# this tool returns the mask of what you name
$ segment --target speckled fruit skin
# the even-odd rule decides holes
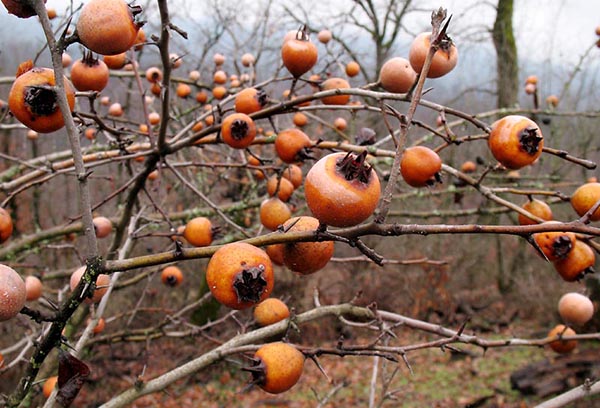
[[[378,204],[381,191],[380,182],[374,169],[370,171],[368,180],[366,183],[357,178],[347,180],[337,164],[346,157],[347,153],[333,153],[322,158],[308,171],[304,184],[306,202],[312,213],[319,221],[327,225],[338,227],[347,227],[359,224],[372,215]]]
[[[289,243],[283,244],[283,257],[284,263],[290,270],[305,275],[314,273],[326,266],[333,255],[334,249],[334,241],[324,241],[322,242],[305,242]],[[284,231],[294,232],[303,231],[314,231],[319,227],[319,222],[316,218],[307,216],[289,218],[283,226]]]
[[[89,49],[97,53],[105,55],[115,55],[127,51],[135,42],[140,25],[135,22],[130,8],[126,2],[122,0],[91,0],[82,9],[76,28],[77,33],[81,43]]]
[[[14,270],[6,265],[0,264],[0,321],[5,321],[11,319],[16,316],[26,303],[26,288],[25,283],[19,274]]]
[[[385,62],[381,68],[379,77],[381,85],[386,91],[394,93],[404,93],[409,90],[416,80],[417,75],[411,66],[408,60],[400,57],[395,57]]]
[[[290,313],[289,309],[285,303],[279,299],[275,298],[268,298],[256,306],[253,313],[254,318],[259,325],[263,327],[269,325],[274,324],[289,317]]]
[[[432,59],[430,68],[427,74],[427,78],[437,78],[447,74],[454,69],[458,61],[458,50],[452,42],[446,49],[441,48],[436,51]],[[409,60],[413,69],[419,74],[422,69],[430,46],[431,38],[431,32],[423,32],[414,39],[409,51]]]
[[[593,182],[591,183],[587,183],[579,187],[573,194],[570,201],[573,208],[579,216],[583,216],[586,212],[590,210],[595,203],[600,199],[600,183]],[[590,218],[592,221],[596,221],[600,220],[600,209],[596,209]]]
[[[213,242],[212,223],[208,218],[204,217],[197,217],[190,220],[186,225],[184,230],[183,235],[187,242],[196,247],[201,247],[208,246]]]
[[[516,170],[531,164],[541,156],[544,143],[543,136],[539,126],[533,121],[527,117],[516,115],[509,115],[500,119],[493,124],[488,140],[488,145],[494,157],[503,165],[509,169]],[[536,150],[531,152],[527,152],[520,143],[520,134],[527,129],[536,129],[535,132],[540,138]]]
[[[571,292],[563,295],[560,299],[558,305],[558,310],[561,317],[566,324],[573,324],[578,326],[582,326],[588,322],[593,317],[594,311],[594,306],[591,300],[586,296],[575,292]]]
[[[588,245],[577,239],[574,246],[564,259],[562,259],[554,263],[555,268],[557,271],[565,281],[572,282],[581,278],[583,273],[589,268],[594,266],[595,262],[595,253]]]
[[[4,209],[0,207],[0,244],[4,242],[9,239],[12,234],[13,230],[13,224],[12,219],[9,213]]]
[[[401,174],[406,183],[414,187],[424,187],[435,182],[435,175],[441,171],[442,163],[441,159],[437,153],[428,147],[422,146],[413,146],[406,149],[402,157],[400,166]]]
[[[263,345],[257,350],[254,357],[264,365],[264,373],[265,377],[264,381],[258,384],[264,391],[274,394],[285,392],[294,386],[302,375],[305,359],[303,354],[291,345],[281,342],[276,342]]]
[[[29,103],[26,96],[30,87],[39,87],[47,89],[56,85],[55,81],[54,72],[50,68],[35,67],[19,76],[14,82],[9,94],[9,109],[17,119],[27,127],[40,133],[49,133],[61,129],[64,125],[64,120],[61,112],[56,103],[47,108],[47,112],[40,112],[36,110],[36,106]],[[64,77],[67,100],[71,110],[73,110],[75,102],[75,93],[73,87],[68,79]],[[35,105],[39,99],[32,99]],[[46,93],[46,100],[49,93]]]
[[[104,274],[100,274],[96,280],[96,286],[99,287],[94,292],[91,298],[85,298],[84,302],[89,304],[92,303],[98,303],[102,298],[108,289],[107,285],[110,283],[110,279],[109,275]],[[75,289],[79,283],[87,267],[83,266],[73,272],[70,279],[70,288],[72,292]]]
[[[291,208],[277,197],[272,197],[261,202],[260,211],[260,216],[261,224],[266,228],[272,231],[276,230],[281,225],[291,217]]]
[[[555,340],[557,341],[550,342],[549,345],[556,353],[563,354],[569,353],[575,349],[577,345],[577,340]],[[560,334],[563,336],[573,336],[577,334],[573,329],[569,328],[565,329],[565,325],[559,324],[552,329],[548,334],[547,338],[553,338]]]
[[[522,208],[545,221],[549,221],[553,219],[552,209],[544,201],[533,199],[523,204]],[[533,225],[537,224],[537,222],[519,213],[518,217],[518,221],[520,225]]]
[[[227,244],[220,248],[214,253],[209,262],[206,271],[206,279],[208,287],[215,298],[218,302],[230,308],[239,310],[248,308],[268,298],[273,289],[274,283],[274,275],[271,261],[266,252],[259,248],[249,244],[241,242]],[[237,276],[247,269],[253,267],[262,269],[262,275],[266,282],[266,284],[260,294],[258,294],[259,298],[256,302],[240,300],[234,287],[234,283]]]

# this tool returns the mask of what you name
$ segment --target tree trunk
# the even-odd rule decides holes
[[[517,50],[513,30],[512,20],[513,16],[513,0],[498,0],[497,14],[493,28],[492,35],[497,57],[497,107],[500,108],[512,106],[516,104],[518,100],[518,91],[519,87],[518,74],[518,63]]]

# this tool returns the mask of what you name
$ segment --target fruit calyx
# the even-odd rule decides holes
[[[373,167],[366,163],[367,152],[365,150],[358,155],[354,155],[350,152],[345,156],[337,161],[336,166],[338,169],[344,176],[346,180],[351,181],[357,179],[364,183],[368,183],[370,179],[370,175]]]
[[[252,380],[250,381],[250,385],[264,385],[266,382],[266,367],[262,359],[258,358],[250,358],[251,365],[247,367],[242,367],[242,370],[245,371],[250,372],[252,376]]]
[[[305,24],[300,27],[296,34],[296,39],[302,41],[309,41],[309,36],[307,27]]]
[[[82,62],[89,67],[93,67],[99,64],[99,59],[96,57],[94,57],[92,51],[84,51],[82,58]]]
[[[169,275],[165,280],[165,282],[168,286],[173,287],[177,285],[178,281],[177,277],[173,275]]]
[[[264,276],[265,266],[261,264],[259,265],[245,268],[235,276],[233,286],[236,292],[237,296],[239,302],[250,302],[255,303],[259,302],[262,294],[267,284],[267,282]]]
[[[268,96],[266,92],[262,89],[257,89],[256,99],[260,106],[263,107],[268,103]]]
[[[552,244],[552,250],[555,256],[560,259],[564,259],[573,248],[573,244],[570,238],[565,235],[561,235],[554,240]]]
[[[26,86],[24,92],[24,100],[30,111],[32,113],[36,115],[43,116],[49,115],[53,113],[58,109],[57,102],[57,95],[54,87],[45,85],[36,85],[34,86]]]
[[[247,122],[243,120],[239,119],[232,121],[231,128],[231,135],[233,139],[238,141],[243,139],[246,137],[249,130],[249,127]]]
[[[538,153],[539,149],[539,145],[543,138],[538,132],[538,128],[530,126],[526,128],[520,133],[519,138],[520,148],[530,155],[534,155]]]

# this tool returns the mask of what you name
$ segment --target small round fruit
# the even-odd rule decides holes
[[[380,185],[379,178],[370,165],[366,163],[366,151],[358,155],[351,153],[332,153],[320,159],[308,172],[304,184],[306,202],[312,213],[321,223],[337,227],[347,227],[359,224],[372,215],[378,204],[380,195]]]
[[[593,271],[593,267],[595,263],[595,255],[593,250],[586,244],[580,240],[576,240],[572,249],[565,258],[559,260],[554,263],[555,268],[560,275],[565,281],[570,282],[576,281],[582,278],[587,273]]]
[[[458,51],[452,40],[445,34],[439,48],[433,56],[430,68],[427,74],[427,78],[437,78],[447,74],[454,69],[458,61]],[[425,32],[420,34],[416,37],[411,45],[409,52],[409,60],[412,67],[417,73],[421,72],[427,55],[429,51],[431,40],[431,32]]]
[[[61,129],[64,125],[64,120],[61,112],[58,106],[57,94],[55,88],[56,83],[53,70],[48,68],[41,68],[37,67],[29,70],[18,76],[13,84],[9,94],[9,98],[8,102],[10,110],[17,119],[27,127],[40,133],[49,133]],[[75,102],[75,94],[74,89],[69,80],[65,77],[64,82],[67,99],[70,109],[73,110]]]
[[[345,71],[347,76],[349,77],[353,77],[359,74],[360,72],[360,65],[355,61],[350,61],[350,62],[346,64]]]
[[[291,181],[285,178],[274,175],[267,180],[267,192],[270,197],[276,196],[282,201],[287,202],[291,197],[295,189]]]
[[[477,167],[476,163],[472,161],[465,161],[461,166],[461,171],[464,173],[468,173],[466,174],[472,173],[476,171]]]
[[[310,148],[313,144],[309,137],[302,131],[296,128],[289,128],[279,132],[275,140],[275,149],[278,156],[283,162],[289,164],[301,161],[311,157],[310,154]]]
[[[546,98],[546,102],[548,106],[554,108],[558,106],[559,100],[558,96],[554,95],[550,95]]]
[[[115,102],[109,106],[108,113],[108,115],[119,117],[123,115],[124,111],[121,104],[117,102]]]
[[[308,117],[304,114],[301,112],[296,112],[294,115],[292,120],[294,124],[298,127],[302,127],[308,124]]]
[[[537,89],[536,85],[532,84],[526,84],[524,90],[527,95],[532,95],[536,93]]]
[[[256,136],[256,127],[254,121],[247,115],[243,113],[232,113],[223,119],[221,130],[221,137],[226,144],[237,149],[243,149],[251,145]]]
[[[271,261],[268,255],[261,249],[243,242],[234,242],[223,246],[214,253],[209,262],[206,271],[206,281],[211,292],[218,302],[233,309],[244,309],[254,305],[269,297],[274,285],[274,275]]]
[[[220,70],[217,70],[213,75],[213,82],[217,84],[225,84],[227,81],[227,75],[224,71]]]
[[[47,379],[43,384],[42,391],[45,398],[49,397],[53,391],[56,385],[58,378],[58,376],[52,376],[47,378]]]
[[[4,208],[0,207],[0,244],[4,242],[9,239],[12,234],[13,230],[13,223],[12,219],[10,215]]]
[[[114,55],[104,55],[103,58],[104,63],[106,64],[109,69],[115,70],[122,69],[125,65],[127,61],[127,57],[125,52]]]
[[[406,183],[414,187],[421,187],[434,185],[436,181],[441,181],[439,173],[441,171],[442,161],[438,154],[430,148],[422,146],[414,146],[406,149],[405,150],[401,160],[401,174]]]
[[[248,369],[252,374],[254,383],[267,392],[274,394],[282,393],[290,389],[297,383],[303,372],[305,358],[303,354],[291,345],[281,342],[276,342],[263,345],[254,353],[255,366]]]
[[[528,84],[537,85],[538,81],[538,77],[535,75],[531,75],[527,77],[525,81],[525,84]]]
[[[266,228],[272,231],[276,230],[280,226],[291,217],[291,211],[287,204],[276,197],[272,197],[261,202],[260,211],[260,216],[261,224]]]
[[[176,266],[167,266],[162,270],[161,275],[161,281],[164,285],[168,286],[173,287],[177,286],[181,284],[183,280],[183,274],[180,268]]]
[[[305,31],[300,30],[297,34],[295,38],[284,42],[281,48],[281,55],[284,65],[293,76],[297,78],[309,71],[316,63],[318,58],[318,52],[317,48],[309,39]]]
[[[220,53],[215,53],[213,57],[213,61],[215,64],[215,65],[219,66],[223,65],[226,59],[224,55]]]
[[[571,352],[576,348],[577,344],[577,340],[556,340],[549,343],[550,348],[557,353],[561,354],[565,354]],[[547,338],[555,338],[558,336],[562,338],[562,336],[573,336],[577,333],[572,329],[561,324],[559,324],[552,329],[548,334]]]
[[[573,208],[579,216],[582,216],[588,212],[600,198],[600,183],[596,182],[592,182],[581,185],[572,195],[570,201]],[[591,221],[596,221],[600,220],[600,208],[594,211],[590,218]]]
[[[187,84],[183,83],[179,83],[176,88],[176,93],[178,97],[182,98],[186,98],[191,95],[192,89],[191,91],[191,87]]]
[[[152,83],[157,83],[163,80],[163,73],[161,69],[155,66],[152,67],[148,68],[145,72],[145,76],[148,81]]]
[[[210,220],[205,217],[197,217],[188,221],[183,232],[183,236],[187,242],[194,246],[199,247],[209,246],[212,242],[214,237],[214,229]]]
[[[303,179],[302,169],[298,166],[294,164],[291,164],[283,171],[282,176],[287,179],[290,180],[295,189],[299,188],[302,185]]]
[[[62,56],[61,57],[61,61],[63,68],[66,68],[70,66],[72,62],[72,58],[67,52],[63,52]]]
[[[93,221],[95,233],[97,238],[104,238],[108,236],[112,231],[112,223],[109,218],[99,216],[94,218]]]
[[[92,330],[92,332],[94,335],[99,334],[104,331],[106,323],[104,318],[100,318],[95,326]]]
[[[325,44],[327,44],[332,38],[332,34],[330,30],[324,29],[320,31],[319,31],[317,35],[318,40],[322,43]]]
[[[535,199],[531,199],[521,206],[522,208],[532,214],[545,221],[549,221],[553,219],[552,211],[548,204],[540,200]],[[518,214],[518,221],[520,225],[534,225],[539,223],[521,214]]]
[[[136,8],[129,6],[124,0],[91,0],[82,8],[76,27],[77,34],[81,43],[89,49],[97,53],[105,55],[114,55],[127,51],[134,44],[141,25],[135,21],[133,12],[140,13],[141,7]]]
[[[152,112],[148,114],[148,121],[150,124],[151,125],[158,125],[160,122],[161,118],[159,113],[157,112]]]
[[[40,298],[42,294],[42,287],[43,289],[42,283],[40,279],[34,276],[28,276],[25,278],[26,298],[27,301],[31,301],[36,300]]]
[[[336,129],[340,131],[342,131],[346,129],[347,127],[347,122],[344,118],[340,117],[338,117],[334,120],[333,124]]]
[[[543,136],[539,127],[535,122],[530,119],[523,116],[515,115],[510,115],[502,118],[494,123],[488,139],[488,144],[491,151],[495,158],[503,165],[509,169],[515,170],[531,164],[541,155],[544,144]]]
[[[334,77],[326,80],[321,84],[321,90],[326,91],[337,89],[349,89],[350,87],[349,83],[343,78]],[[337,95],[333,95],[321,98],[322,103],[326,105],[343,105],[347,104],[350,99],[350,95],[344,94]]]
[[[199,103],[204,104],[208,99],[208,94],[206,91],[202,90],[198,92],[197,92],[195,96],[196,101]]]
[[[249,67],[255,64],[255,56],[249,53],[246,53],[242,55],[241,60],[243,66],[245,67]]]
[[[553,262],[565,258],[568,254],[575,246],[577,240],[575,234],[571,232],[548,231],[534,234],[533,237],[540,249],[548,259],[548,260]],[[550,221],[550,223],[559,223],[554,221]]]
[[[212,90],[213,97],[218,100],[220,100],[224,98],[226,96],[228,91],[226,90],[228,89],[223,86],[219,85],[220,86],[215,86]]]
[[[262,90],[254,88],[245,88],[236,95],[234,103],[235,111],[240,113],[251,114],[260,110],[267,104],[267,94]]]
[[[96,287],[91,298],[86,298],[85,301],[87,303],[98,303],[102,298],[107,291],[110,283],[110,276],[105,274],[100,274],[97,278],[95,283]],[[70,288],[72,292],[78,285],[83,275],[86,270],[86,266],[81,266],[72,273],[70,279]]]
[[[24,306],[27,298],[26,287],[25,283],[19,274],[11,268],[3,264],[0,264],[0,322],[14,318]]]
[[[82,59],[75,61],[71,69],[71,80],[74,87],[80,91],[95,91],[100,92],[107,86],[109,79],[109,70],[105,62],[93,57],[91,52],[89,53],[85,53]]]
[[[400,57],[395,57],[385,62],[381,68],[379,79],[381,85],[386,91],[394,93],[406,93],[416,81],[417,74],[411,66],[409,61]]]
[[[262,327],[274,324],[285,319],[289,318],[290,314],[289,308],[287,306],[284,302],[276,298],[268,298],[257,305],[254,309],[253,316],[257,323]]]
[[[326,266],[333,255],[334,249],[334,241],[323,241],[321,242],[301,242],[287,243],[283,244],[283,255],[284,263],[290,270],[305,275],[314,273]],[[283,230],[289,232],[316,231],[320,224],[317,218],[306,216],[291,218],[283,224]]]
[[[587,296],[574,292],[563,294],[558,303],[558,312],[565,323],[572,325],[583,326],[593,317],[594,311],[594,306],[591,300]]]

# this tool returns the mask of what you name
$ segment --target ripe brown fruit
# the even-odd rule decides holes
[[[527,77],[525,81],[525,84],[528,84],[537,85],[538,81],[538,77],[535,75],[531,75]]]
[[[43,285],[40,279],[34,276],[28,276],[25,278],[26,298],[27,301],[31,301],[36,300],[40,298],[42,294]]]
[[[593,271],[593,267],[595,263],[595,253],[589,246],[580,240],[577,240],[571,250],[564,259],[560,259],[554,263],[555,268],[560,275],[565,281],[570,282],[576,281],[582,278],[587,273]]]
[[[318,52],[317,47],[310,41],[306,32],[301,30],[297,33],[296,38],[284,42],[281,48],[281,55],[284,65],[293,76],[297,78],[309,71],[316,63],[318,58]]]
[[[333,77],[326,80],[321,84],[321,90],[326,91],[337,89],[349,89],[350,87],[349,83],[345,79],[336,77]],[[347,104],[350,99],[350,95],[344,94],[334,95],[328,96],[321,98],[322,103],[326,105],[343,105]]]
[[[543,136],[539,126],[533,121],[527,117],[516,115],[510,115],[502,118],[494,123],[491,130],[488,141],[489,148],[496,159],[507,168],[515,170],[531,164],[541,155],[544,144]]]
[[[108,236],[112,231],[112,223],[109,218],[104,217],[100,216],[98,217],[94,217],[93,221],[95,233],[97,238],[104,238]]]
[[[12,14],[20,18],[27,18],[37,15],[33,7],[27,3],[20,0],[2,0],[2,2],[10,14]],[[43,1],[46,3],[46,0]]]
[[[281,342],[276,342],[263,345],[257,350],[254,356],[254,366],[246,369],[252,373],[253,378],[252,382],[267,392],[274,394],[285,392],[294,386],[302,375],[305,359],[303,354],[291,345]]]
[[[55,88],[56,83],[53,70],[48,68],[41,68],[37,67],[26,71],[17,77],[10,90],[8,103],[10,110],[19,121],[29,128],[41,133],[49,133],[61,129],[64,125],[63,115],[58,106],[57,95]],[[69,80],[65,76],[64,81],[67,99],[70,109],[73,110],[75,102],[75,91]]]
[[[276,197],[272,197],[261,202],[260,211],[260,220],[262,225],[266,228],[272,231],[276,230],[281,225],[291,217],[291,211],[287,204]]]
[[[179,83],[176,88],[176,93],[178,97],[182,98],[186,98],[191,95],[192,89],[191,91],[191,87],[187,84],[183,83]]]
[[[552,211],[548,204],[540,200],[535,199],[531,199],[521,206],[523,209],[538,217],[545,221],[550,221],[553,217]],[[534,225],[539,223],[521,214],[518,214],[518,221],[520,225]]]
[[[360,72],[360,65],[355,61],[350,61],[350,62],[346,64],[345,71],[347,76],[349,77],[353,77],[359,74]]]
[[[296,128],[289,128],[279,132],[275,140],[275,149],[279,158],[285,163],[295,163],[310,158],[310,148],[313,144],[309,137],[302,131]]]
[[[600,198],[600,183],[596,182],[592,182],[584,184],[577,189],[573,194],[570,201],[573,208],[580,217],[587,213]],[[600,220],[600,208],[594,211],[589,220],[596,221]]]
[[[257,305],[254,309],[253,316],[257,323],[262,327],[274,324],[285,319],[289,318],[290,314],[289,308],[287,306],[284,302],[276,298],[268,298]]]
[[[308,124],[308,117],[304,114],[301,112],[296,112],[294,115],[292,120],[295,126],[302,127]]]
[[[294,164],[291,164],[283,171],[282,176],[287,179],[291,182],[295,189],[299,188],[302,185],[303,179],[302,169],[298,166]]]
[[[556,340],[549,343],[550,348],[557,353],[561,354],[565,354],[571,352],[576,348],[577,344],[577,340]],[[577,333],[572,329],[565,326],[561,324],[559,324],[552,329],[548,334],[547,338],[555,338],[558,336],[562,338],[562,336],[573,336]]]
[[[415,146],[405,149],[401,161],[401,174],[406,183],[414,187],[421,187],[434,185],[436,181],[441,181],[439,173],[441,171],[442,161],[438,154],[430,148],[423,146]]]
[[[0,207],[0,244],[4,242],[9,239],[12,234],[13,230],[13,223],[12,219],[10,215],[4,208]]]
[[[125,65],[127,61],[127,57],[125,52],[113,55],[104,55],[103,58],[104,63],[106,64],[109,69],[118,70],[118,69],[122,69]]]
[[[63,52],[62,57],[61,55],[61,60],[63,68],[66,68],[70,66],[72,62],[72,58],[67,52]]]
[[[141,12],[141,7],[136,7],[130,6],[123,0],[91,0],[82,8],[76,27],[76,31],[78,35],[80,42],[89,49],[97,53],[105,55],[113,55],[125,52],[134,44],[141,25],[134,20],[134,14]]]
[[[225,84],[227,81],[227,75],[224,71],[220,70],[217,70],[213,75],[213,82],[217,84]]]
[[[380,71],[379,80],[382,86],[386,91],[394,93],[406,93],[416,81],[417,74],[411,66],[409,61],[400,57],[395,57],[385,62]]]
[[[145,72],[145,76],[148,81],[152,83],[157,83],[163,80],[163,73],[161,69],[155,66],[152,67],[148,68]]]
[[[550,107],[554,108],[558,106],[559,100],[558,96],[554,95],[549,95],[546,99],[546,104]]]
[[[256,127],[254,121],[247,115],[243,113],[233,113],[224,118],[221,127],[221,137],[224,142],[231,147],[238,149],[244,149],[252,144],[256,136]]]
[[[228,91],[226,90],[228,89],[223,86],[219,85],[220,86],[215,86],[212,90],[213,97],[218,100],[220,100],[224,98],[226,96]]]
[[[476,163],[472,161],[465,161],[461,166],[461,171],[464,173],[468,173],[466,174],[472,173],[476,171],[477,167]]]
[[[427,78],[437,78],[447,74],[454,69],[458,61],[458,51],[452,40],[446,34],[441,42],[440,47],[435,53],[432,59],[430,68],[427,74]],[[416,37],[411,45],[409,52],[409,60],[411,65],[415,72],[420,73],[423,67],[427,54],[428,54],[431,41],[431,32],[425,32],[420,34]]]
[[[101,317],[98,321],[97,323],[92,330],[92,332],[94,335],[99,334],[104,331],[106,323],[104,318]]]
[[[332,34],[330,30],[324,29],[320,31],[319,31],[317,35],[318,40],[322,43],[325,44],[327,44],[332,38]]]
[[[314,164],[307,174],[304,185],[306,202],[312,213],[321,223],[337,227],[347,227],[359,224],[371,216],[378,204],[381,190],[379,179],[376,173],[366,161],[366,150],[359,155],[340,152],[327,155]]]
[[[282,266],[284,265],[283,256],[283,249],[284,245],[282,244],[273,244],[265,247],[265,250],[267,254],[273,263],[277,265]]]
[[[11,268],[3,264],[0,264],[0,322],[14,318],[18,314],[25,304],[27,295],[25,282],[17,272]]]
[[[260,110],[267,104],[267,94],[262,90],[254,88],[245,88],[237,94],[234,101],[235,111],[240,113],[251,114]]]
[[[284,263],[290,270],[305,275],[314,273],[326,266],[333,255],[334,249],[334,241],[323,241],[321,242],[303,242],[287,243],[283,244],[283,255]],[[306,216],[291,218],[283,224],[284,231],[292,232],[309,231],[316,231],[320,224],[317,218]]]
[[[47,378],[47,379],[43,384],[42,391],[45,398],[49,397],[53,391],[56,385],[58,378],[58,376],[52,376]]]
[[[188,221],[183,232],[183,236],[187,242],[194,246],[199,247],[209,246],[212,242],[214,238],[214,229],[210,220],[205,217],[197,217]]]
[[[208,264],[206,272],[206,281],[211,292],[218,302],[233,309],[244,309],[254,305],[269,297],[274,285],[274,275],[271,261],[268,255],[261,249],[246,243],[234,242],[223,246],[214,253]]]
[[[528,85],[527,83],[524,89],[524,90],[527,95],[532,95],[536,93],[537,89],[536,85],[529,83]]]
[[[338,117],[334,120],[333,124],[336,129],[340,131],[342,131],[346,129],[347,127],[347,122],[344,118],[340,117]]]
[[[550,232],[543,232],[534,234],[533,237],[535,241],[548,260],[553,262],[565,258],[570,251],[575,247],[576,237],[574,233],[568,232],[548,231]],[[550,221],[547,223],[559,223],[555,221]]]
[[[119,117],[123,115],[124,111],[121,104],[117,102],[115,102],[109,106],[108,113],[108,115]]]
[[[246,53],[242,55],[241,60],[243,66],[245,67],[249,67],[255,64],[255,56],[249,53]]]
[[[565,323],[572,325],[583,326],[593,317],[594,311],[594,306],[591,300],[587,296],[574,292],[563,294],[558,303],[558,312]]]
[[[183,280],[183,274],[180,268],[176,266],[167,266],[162,270],[161,275],[161,281],[164,285],[168,286],[173,287],[177,286],[181,284]]]
[[[71,80],[75,88],[80,91],[102,91],[108,83],[109,79],[109,70],[105,62],[93,57],[91,52],[89,53],[85,53],[82,59],[75,61],[71,69]]]
[[[274,175],[267,180],[267,192],[270,197],[276,196],[282,201],[287,202],[291,197],[294,191],[294,187],[291,181],[285,178]]]
[[[224,64],[225,60],[226,60],[225,56],[220,53],[215,53],[213,57],[213,62],[214,60],[215,65],[219,66]]]
[[[100,274],[97,278],[95,283],[96,289],[95,289],[91,298],[86,298],[84,303],[98,303],[102,298],[107,291],[110,283],[110,276],[105,274]],[[86,270],[86,266],[81,266],[72,273],[70,279],[70,288],[72,292],[78,285],[83,275]]]

